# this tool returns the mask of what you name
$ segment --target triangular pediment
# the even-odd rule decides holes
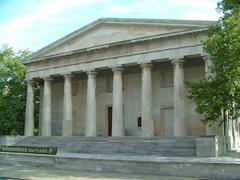
[[[157,35],[170,33],[179,32],[187,30],[199,28],[206,27],[214,22],[208,21],[198,21],[176,20],[164,20],[130,19],[115,19],[107,18],[105,19],[100,19],[72,33],[49,45],[35,53],[34,53],[26,60],[29,61],[43,57],[55,55],[95,46],[109,44],[126,40],[139,38]]]

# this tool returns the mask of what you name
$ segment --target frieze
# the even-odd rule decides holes
[[[95,49],[66,56],[50,59],[52,60],[44,60],[37,62],[27,64],[27,72],[34,72],[40,70],[65,66],[68,66],[85,62],[95,61],[95,60],[112,58],[126,55],[146,52],[150,51],[159,50],[166,48],[177,48],[181,46],[187,45],[191,45],[201,44],[201,40],[206,36],[206,32],[197,32],[199,33],[186,34],[181,36],[181,38],[175,36],[171,38],[155,39],[148,41],[137,42],[133,44],[127,44],[121,45],[121,44],[111,47],[106,47],[102,49]]]

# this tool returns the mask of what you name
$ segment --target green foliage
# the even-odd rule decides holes
[[[25,108],[26,100],[26,82],[24,81],[26,68],[21,62],[21,59],[27,56],[30,53],[27,50],[16,53],[11,48],[4,44],[1,50],[0,48],[0,135],[22,135],[24,127]]]
[[[219,21],[216,25],[212,26],[209,31],[209,37],[204,44],[204,50],[209,54],[210,54],[213,61],[213,65],[212,72],[214,75],[207,79],[201,81],[197,83],[189,82],[187,84],[190,94],[189,98],[195,102],[197,106],[197,112],[201,113],[205,115],[203,122],[218,122],[218,124],[222,124],[227,119],[233,120],[239,118],[240,102],[240,0],[224,0],[217,4],[220,12],[221,11],[225,14]]]
[[[218,11],[223,13],[224,15],[224,17],[223,18],[228,16],[234,13],[239,9],[240,5],[240,0],[222,0],[222,1],[218,3]]]

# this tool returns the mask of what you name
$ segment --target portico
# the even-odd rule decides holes
[[[34,54],[26,61],[28,86],[25,127],[25,136],[33,136],[33,81],[43,84],[42,101],[40,112],[40,128],[41,136],[108,136],[107,129],[111,126],[111,136],[142,136],[146,137],[159,136],[200,136],[206,134],[206,126],[201,123],[201,116],[194,111],[194,106],[186,97],[185,80],[191,80],[196,81],[205,78],[205,63],[210,63],[204,60],[206,56],[202,49],[201,40],[205,38],[209,22],[190,24],[193,22],[183,21],[155,22],[151,21],[143,22],[116,22],[112,19],[101,19],[89,26],[90,31],[83,29],[76,34],[72,34],[71,38],[64,39],[53,46]],[[137,37],[137,33],[122,42],[118,39],[108,39],[111,35],[110,26],[119,30],[119,35],[126,26],[134,26],[136,33],[140,26],[145,35]],[[87,43],[92,40],[96,45],[82,47],[74,45],[63,48],[65,43],[75,40]],[[95,42],[94,35],[95,31],[103,32],[103,39],[105,31],[108,38],[105,43],[100,41]],[[160,32],[164,29],[169,29],[168,34]],[[112,113],[108,110],[112,107]],[[86,36],[87,40],[83,40]]]

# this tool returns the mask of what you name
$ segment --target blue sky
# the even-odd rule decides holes
[[[35,51],[43,47],[69,33],[99,18],[104,17],[135,18],[173,19],[209,20],[217,20],[221,14],[217,13],[216,8],[218,0],[0,0],[0,46],[4,43],[8,44],[16,50],[30,49],[31,51]]]

